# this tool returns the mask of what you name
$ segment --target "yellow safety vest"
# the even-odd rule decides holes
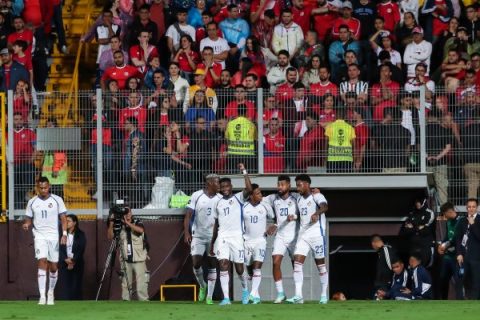
[[[353,161],[353,153],[352,142],[356,137],[354,128],[343,120],[338,119],[334,122],[329,124],[326,128],[325,134],[328,138],[328,154],[327,161]]]
[[[55,152],[46,152],[44,158],[42,169],[42,176],[49,179],[50,184],[55,185],[63,185],[67,183],[68,179],[67,160],[67,156],[65,152],[53,151]],[[53,177],[53,172],[55,171],[59,172],[57,177]]]
[[[244,117],[238,117],[228,123],[225,135],[227,142],[228,147],[227,152],[230,155],[255,155],[255,150],[256,128],[255,124],[248,119]]]

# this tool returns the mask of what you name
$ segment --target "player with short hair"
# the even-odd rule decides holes
[[[33,228],[32,230],[34,238],[35,256],[38,261],[38,285],[40,294],[40,298],[38,304],[42,305],[46,304],[50,305],[54,305],[54,291],[58,276],[58,269],[57,265],[59,258],[59,231],[58,226],[60,217],[62,229],[62,235],[60,240],[60,244],[65,245],[67,241],[67,220],[65,215],[67,211],[63,199],[56,195],[50,193],[50,184],[48,178],[44,177],[40,177],[37,183],[39,194],[28,201],[25,220],[22,226],[25,231],[28,231],[33,222]],[[49,284],[47,296],[46,293],[47,269],[49,272]]]
[[[212,298],[217,276],[216,263],[215,255],[211,254],[210,245],[213,233],[214,221],[214,211],[218,202],[221,198],[221,194],[218,193],[220,188],[219,177],[215,174],[211,174],[206,177],[204,188],[193,193],[187,206],[184,221],[184,240],[186,244],[190,246],[193,266],[193,271],[200,287],[198,300],[203,302],[206,298],[206,304],[213,304]],[[208,275],[208,288],[205,282],[202,268],[205,253],[207,253]]]
[[[248,301],[241,300],[245,304],[250,301],[254,304],[259,304],[261,301],[259,293],[259,288],[261,281],[261,269],[265,257],[266,249],[266,241],[267,219],[275,216],[272,208],[266,201],[262,201],[263,197],[260,187],[256,184],[252,184],[252,193],[248,202],[246,202],[243,208],[244,214],[245,231],[244,235],[245,261],[249,275],[252,280],[252,286]]]
[[[283,287],[281,265],[284,255],[288,253],[293,263],[293,257],[298,230],[298,225],[296,220],[298,211],[297,206],[297,200],[298,194],[290,192],[290,177],[286,175],[280,175],[277,180],[277,193],[266,196],[265,201],[269,203],[273,209],[275,214],[275,224],[269,230],[269,235],[276,233],[274,241],[272,254],[273,272],[273,276],[277,293],[277,297],[274,301],[275,304],[282,303],[286,298]]]
[[[297,176],[295,180],[300,197],[298,197],[297,202],[300,218],[300,227],[294,254],[294,268],[295,296],[287,300],[287,302],[298,304],[303,302],[303,296],[302,292],[303,282],[303,264],[308,253],[312,251],[320,277],[320,286],[321,292],[320,303],[323,304],[327,303],[328,277],[328,273],[325,262],[325,232],[326,224],[325,213],[328,209],[327,200],[321,193],[312,194],[310,187],[311,181],[310,177],[305,174]]]
[[[248,299],[247,276],[244,269],[244,261],[245,257],[243,233],[244,232],[243,215],[243,206],[252,189],[251,181],[243,164],[239,164],[240,171],[244,174],[245,184],[245,190],[235,194],[232,191],[232,184],[230,178],[222,178],[220,181],[220,189],[223,197],[218,201],[214,214],[215,222],[211,244],[211,254],[215,253],[219,263],[220,271],[220,281],[224,297],[219,305],[227,305],[231,304],[229,296],[229,277],[230,262],[234,263],[236,271],[242,284],[242,293],[243,299]]]

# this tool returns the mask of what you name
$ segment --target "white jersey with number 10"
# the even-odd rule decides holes
[[[263,238],[265,235],[267,222],[267,218],[274,218],[274,214],[272,208],[267,202],[263,201],[256,205],[252,205],[249,201],[245,204],[243,209],[244,213],[245,229],[244,238],[246,241],[254,239]]]

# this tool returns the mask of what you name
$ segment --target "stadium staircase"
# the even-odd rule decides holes
[[[60,53],[55,45],[51,57],[49,78],[47,84],[47,92],[52,93],[46,95],[42,104],[40,119],[40,125],[44,125],[47,118],[52,117],[56,118],[60,127],[82,126],[84,122],[80,109],[81,104],[86,100],[78,95],[79,88],[92,89],[91,80],[95,73],[96,45],[81,44],[80,38],[94,22],[103,8],[97,4],[95,0],[66,0],[63,9],[63,18],[68,50],[67,54]],[[69,181],[64,187],[64,196],[68,209],[90,209],[96,208],[96,203],[91,197],[91,192],[94,188],[94,182],[91,176],[86,174],[90,172],[90,161],[84,157],[74,158],[79,154],[70,156],[68,165],[69,175]],[[81,154],[88,154],[88,144],[86,141],[82,146]]]

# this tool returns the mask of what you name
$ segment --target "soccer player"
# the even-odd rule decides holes
[[[261,301],[259,293],[259,288],[261,281],[261,269],[265,257],[266,245],[267,218],[274,218],[274,213],[272,207],[266,202],[262,202],[263,198],[261,190],[257,184],[252,184],[252,193],[249,200],[243,207],[244,215],[245,231],[244,235],[245,261],[248,272],[252,280],[252,286],[248,301],[241,301],[245,304],[250,301],[254,304],[259,304]]]
[[[48,178],[44,177],[40,177],[37,184],[39,194],[28,201],[26,212],[26,217],[22,226],[25,231],[28,231],[33,222],[33,228],[32,230],[34,238],[35,256],[38,261],[38,284],[40,295],[39,305],[54,305],[54,291],[58,276],[58,270],[57,265],[59,258],[59,231],[58,226],[60,217],[62,229],[62,234],[60,244],[66,245],[67,239],[67,220],[65,215],[67,211],[63,199],[56,195],[50,193],[50,186]],[[49,285],[47,297],[46,293],[47,269],[49,272]]]
[[[214,223],[214,211],[218,202],[221,198],[221,194],[218,193],[220,188],[219,177],[215,174],[207,175],[204,189],[194,192],[187,206],[184,221],[184,240],[187,245],[190,245],[193,265],[193,271],[200,287],[198,300],[203,302],[206,298],[206,304],[213,304],[212,298],[217,276],[215,255],[212,255],[209,247],[212,239]],[[208,290],[204,278],[202,265],[203,265],[205,252],[207,253],[208,277]]]
[[[231,304],[229,296],[229,278],[230,263],[233,262],[242,285],[242,301],[248,302],[248,298],[247,275],[244,269],[244,261],[245,257],[243,233],[244,232],[243,215],[243,207],[246,199],[250,194],[252,190],[252,186],[246,170],[243,164],[239,164],[239,169],[243,173],[245,181],[245,189],[239,193],[233,194],[231,180],[223,177],[220,181],[220,188],[223,197],[219,200],[214,212],[215,222],[212,240],[211,250],[211,254],[215,253],[219,263],[220,271],[220,281],[224,297],[219,305],[227,305]]]
[[[324,241],[326,224],[325,213],[328,209],[327,200],[321,193],[312,194],[310,187],[311,181],[310,177],[305,174],[297,176],[295,180],[298,191],[300,195],[297,200],[297,204],[300,217],[300,227],[295,249],[294,254],[294,270],[295,296],[287,300],[287,302],[296,304],[303,303],[302,286],[303,288],[303,264],[308,253],[312,251],[320,276],[320,289],[321,291],[320,304],[327,304],[328,274],[325,262],[325,243]]]
[[[281,267],[282,259],[287,251],[293,263],[293,257],[298,229],[296,220],[298,211],[297,208],[297,198],[298,194],[290,192],[290,177],[286,175],[279,175],[277,182],[277,194],[270,195],[264,199],[272,206],[275,213],[275,224],[273,228],[269,228],[269,234],[276,233],[272,252],[273,268],[273,276],[277,293],[277,297],[274,301],[275,304],[282,303],[286,298],[283,287]]]

